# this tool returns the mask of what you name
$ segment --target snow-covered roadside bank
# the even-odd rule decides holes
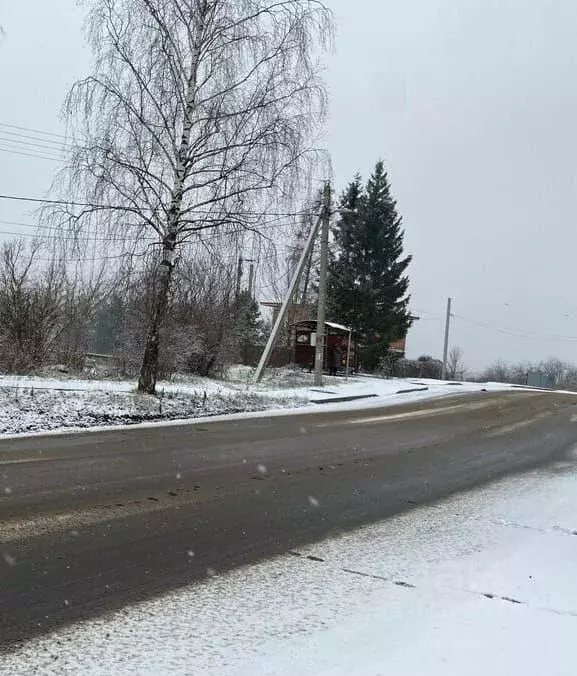
[[[277,559],[209,578],[206,582],[33,641],[0,660],[0,672],[13,674],[178,675],[350,675],[393,674],[397,676],[448,675],[573,675],[577,658],[577,587],[573,563],[577,555],[577,471],[572,461],[553,468],[506,480],[314,545]]]
[[[103,380],[25,376],[0,376],[0,435],[98,429],[124,425],[175,423],[225,416],[245,417],[262,415],[264,411],[279,415],[294,412],[317,411],[321,401],[324,410],[351,410],[403,403],[462,393],[507,390],[511,386],[495,383],[483,384],[358,377],[349,379],[325,377],[325,387],[314,388],[311,375],[285,370],[273,371],[259,386],[251,385],[248,371],[239,371],[226,381],[200,378],[159,383],[156,397],[137,394],[135,381]]]
[[[260,413],[275,406],[294,407],[306,404],[304,400],[289,396],[275,399],[252,393],[226,393],[214,392],[210,394],[169,392],[159,397],[155,397],[133,393],[96,391],[77,392],[42,390],[0,390],[0,436],[68,430],[88,430],[144,423],[160,423],[168,421],[181,421],[241,412]]]

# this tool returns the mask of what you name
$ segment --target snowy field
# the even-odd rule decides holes
[[[368,408],[475,391],[510,389],[509,385],[469,383],[450,383],[441,381],[390,379],[357,377],[347,380],[343,377],[324,377],[324,388],[314,388],[312,374],[286,369],[271,369],[259,385],[252,384],[252,370],[245,367],[233,367],[225,379],[183,378],[157,384],[157,396],[137,394],[135,381],[82,379],[66,377],[0,376],[0,435],[97,428],[120,425],[178,421],[225,415],[258,415],[273,409],[280,413],[318,409],[322,405],[324,410]],[[342,401],[350,396],[354,401]]]
[[[114,675],[301,676],[373,676],[391,674],[398,676],[511,676],[574,675],[577,662],[577,575],[577,469],[573,459],[549,469],[512,478],[407,513],[263,563],[209,578],[203,583],[33,641],[0,662],[0,672],[16,676],[73,674]]]

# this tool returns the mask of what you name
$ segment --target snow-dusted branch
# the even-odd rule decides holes
[[[325,114],[326,98],[317,58],[331,40],[331,15],[323,4],[305,0],[83,0],[88,9],[86,30],[94,56],[93,73],[73,86],[64,107],[77,140],[68,163],[55,184],[66,199],[95,205],[80,210],[63,205],[51,207],[51,220],[81,233],[95,233],[119,241],[140,237],[143,247],[157,241],[159,255],[154,308],[148,329],[139,387],[151,393],[155,387],[160,332],[167,310],[171,280],[179,246],[194,232],[223,227],[229,230],[248,228],[257,232],[269,206],[289,206],[300,200],[299,187],[322,157],[314,146],[315,136]]]

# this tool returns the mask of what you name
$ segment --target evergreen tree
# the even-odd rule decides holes
[[[390,342],[404,335],[411,324],[411,318],[408,309],[409,298],[407,294],[409,282],[406,272],[412,256],[403,256],[403,239],[402,220],[397,211],[383,163],[379,160],[365,187],[358,174],[344,192],[340,200],[341,216],[333,230],[334,248],[329,264],[328,291],[330,317],[364,333],[365,351],[361,356],[365,369],[373,370],[387,353]]]
[[[94,332],[93,339],[91,347],[92,351],[103,354],[112,354],[117,347],[122,334],[124,315],[124,304],[121,296],[113,292],[111,296],[101,309],[95,319],[93,328]]]
[[[243,290],[236,302],[236,315],[235,328],[241,360],[245,364],[249,363],[251,355],[251,351],[263,341],[263,324],[260,315],[260,307],[249,290]]]

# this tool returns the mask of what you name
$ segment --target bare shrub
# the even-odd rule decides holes
[[[35,263],[40,247],[39,243],[32,243],[28,248],[22,240],[14,240],[3,244],[0,261],[0,364],[5,371],[24,372],[39,368],[47,363],[62,332],[66,289],[66,277],[64,267],[55,260],[39,270]]]

